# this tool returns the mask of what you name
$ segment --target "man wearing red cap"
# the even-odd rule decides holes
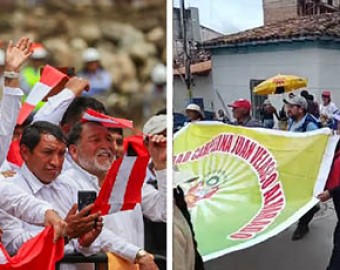
[[[320,117],[321,121],[327,123],[328,127],[333,121],[333,115],[335,114],[339,111],[336,105],[332,102],[331,101],[331,95],[330,91],[326,90],[322,92],[322,101],[323,101],[320,105]]]
[[[240,126],[251,127],[263,127],[262,123],[252,118],[250,114],[251,108],[252,106],[250,101],[245,99],[238,99],[231,104],[227,105],[232,108],[232,110],[233,116],[235,120],[232,124]]]

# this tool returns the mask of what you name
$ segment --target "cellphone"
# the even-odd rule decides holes
[[[94,203],[96,199],[97,195],[96,191],[88,190],[81,190],[83,191],[78,191],[78,210],[80,211],[88,205]]]

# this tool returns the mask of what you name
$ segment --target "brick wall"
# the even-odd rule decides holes
[[[297,4],[298,0],[263,0],[264,18],[264,24],[268,24],[273,22],[287,19],[297,17]]]

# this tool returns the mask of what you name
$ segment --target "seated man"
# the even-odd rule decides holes
[[[140,269],[157,269],[155,268],[148,268],[148,264],[156,267],[152,255],[143,250],[144,244],[144,235],[143,214],[150,219],[154,221],[166,221],[166,146],[161,144],[165,139],[162,135],[150,136],[149,143],[149,151],[154,164],[155,171],[158,182],[158,190],[154,189],[150,184],[143,184],[142,195],[142,203],[137,205],[134,210],[120,212],[104,217],[104,227],[110,230],[115,237],[113,248],[112,252],[132,262],[136,262],[140,264]],[[73,167],[62,174],[63,180],[72,183],[79,190],[94,190],[98,192],[103,183],[108,170],[116,157],[116,150],[112,141],[112,137],[108,129],[97,122],[84,122],[76,125],[69,135],[68,149],[73,161]]]

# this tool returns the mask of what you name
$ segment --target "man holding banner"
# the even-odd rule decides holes
[[[260,129],[253,129],[215,123],[203,122],[186,126],[175,135],[174,144],[174,162],[182,176],[180,184],[185,192],[199,250],[205,262],[229,253],[255,245],[276,235],[292,225],[304,214],[318,203],[317,194],[323,191],[331,165],[337,140],[329,129],[322,129],[307,133]]]
[[[286,104],[287,108],[287,113],[289,118],[288,123],[288,131],[295,132],[303,132],[310,131],[318,129],[317,120],[311,115],[307,113],[307,109],[308,105],[307,101],[304,97],[300,96],[294,96],[288,100],[283,100]],[[318,203],[310,210],[299,220],[298,225],[296,229],[293,234],[292,239],[294,241],[301,239],[310,231],[308,225],[311,221],[315,213],[319,211],[320,207]]]

